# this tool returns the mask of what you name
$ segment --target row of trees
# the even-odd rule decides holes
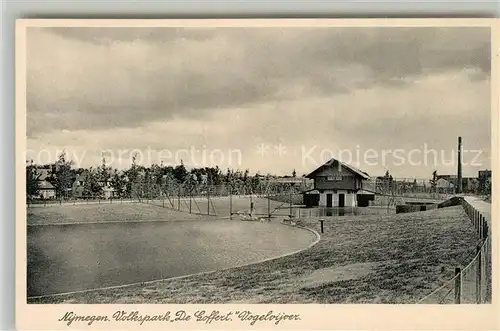
[[[120,171],[106,164],[106,158],[102,159],[101,166],[87,168],[73,168],[73,162],[67,159],[66,153],[62,152],[59,156],[57,161],[53,164],[41,166],[35,165],[32,161],[27,163],[26,170],[26,191],[29,198],[38,196],[40,192],[40,167],[48,170],[49,174],[45,180],[54,186],[56,198],[65,199],[76,196],[93,197],[102,197],[106,190],[110,190],[115,198],[133,197],[139,195],[151,194],[151,188],[156,187],[160,192],[175,189],[181,187],[185,191],[201,191],[206,190],[210,187],[225,186],[239,191],[261,193],[262,183],[273,176],[269,174],[264,176],[259,173],[251,175],[249,170],[237,170],[227,169],[224,173],[218,166],[212,167],[201,167],[188,170],[182,162],[175,166],[160,164],[153,164],[147,167],[136,163],[136,156],[132,157],[132,165],[127,169]],[[76,180],[81,181],[81,185],[74,185]],[[287,177],[297,177],[294,169],[292,175]]]

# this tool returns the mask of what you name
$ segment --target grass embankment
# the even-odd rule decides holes
[[[414,303],[453,276],[455,267],[464,265],[472,258],[477,240],[469,219],[460,206],[429,211],[394,215],[348,216],[329,219],[324,225],[325,231],[320,242],[311,248],[294,255],[254,265],[174,280],[167,280],[151,284],[40,299],[29,301],[35,303]],[[319,232],[319,221],[311,220],[302,223]]]
[[[54,206],[27,208],[27,225],[34,225],[70,223],[105,222],[142,221],[160,221],[164,220],[173,221],[198,220],[206,220],[208,216],[178,212],[173,210],[143,203],[109,204],[89,204],[62,206]]]

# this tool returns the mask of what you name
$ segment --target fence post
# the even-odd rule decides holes
[[[484,216],[483,217],[483,239],[484,239],[488,238],[488,234],[489,226]]]
[[[481,303],[481,295],[482,275],[482,252],[481,245],[478,245],[476,250],[477,254],[478,262],[477,260],[476,280],[476,303],[479,304]]]
[[[189,212],[191,215],[192,211],[192,193],[190,193],[189,202]]]
[[[271,218],[270,203],[270,197],[269,192],[267,197],[268,207],[268,216],[269,220]]]
[[[475,224],[476,231],[479,227],[479,224],[477,218],[477,212],[474,208],[473,211],[473,217]]]
[[[211,186],[207,185],[207,215],[210,215],[210,187]]]
[[[180,199],[181,189],[179,186],[178,195],[178,209],[180,212]]]
[[[455,277],[456,275],[455,282],[455,304],[460,304],[461,302],[461,270],[458,266],[456,269],[455,267]]]
[[[250,196],[250,217],[252,217],[254,206],[253,198],[251,194]]]
[[[232,191],[230,188],[229,197],[229,217],[231,221],[232,219],[232,213],[233,215],[232,208]]]
[[[324,226],[323,225],[324,221],[325,220],[321,219],[319,220],[321,229],[321,233],[324,233]]]
[[[480,239],[483,239],[483,223],[482,216],[479,216],[478,219],[479,224],[478,231],[478,232]]]

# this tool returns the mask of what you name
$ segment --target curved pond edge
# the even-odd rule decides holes
[[[111,290],[135,286],[152,284],[172,280],[176,280],[223,271],[251,266],[270,261],[275,260],[296,254],[309,249],[316,245],[321,239],[321,235],[316,231],[307,227],[296,225],[287,224],[282,221],[279,222],[284,226],[288,226],[308,231],[315,235],[316,239],[306,247],[298,250],[254,262],[247,263],[242,265],[235,266],[219,269],[190,274],[181,276],[171,277],[147,281],[105,287],[88,289],[75,291],[28,297],[27,300],[43,299],[48,298],[93,292]]]

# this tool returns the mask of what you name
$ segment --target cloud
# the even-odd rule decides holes
[[[217,109],[235,109],[234,116],[239,108],[269,104],[277,105],[285,101],[346,95],[379,86],[397,89],[412,85],[421,76],[470,68],[475,74],[469,78],[481,81],[489,79],[490,49],[489,29],[483,28],[248,28],[190,29],[162,28],[29,28],[27,47],[27,84],[28,136],[33,137],[55,130],[99,130],[122,127],[139,127],[153,121],[173,121],[177,118],[206,118]]]
[[[82,160],[79,166],[99,165],[102,150],[111,151],[113,166],[124,168],[130,165],[132,150],[140,152],[143,163],[160,162],[159,154],[162,150],[165,163],[180,161],[175,159],[176,153],[188,165],[206,166],[211,164],[210,153],[216,150],[222,152],[224,159],[216,159],[219,167],[250,168],[253,172],[289,174],[294,168],[300,174],[310,171],[322,162],[323,157],[338,156],[341,150],[348,150],[353,156],[352,164],[360,161],[359,167],[372,175],[384,174],[387,168],[397,177],[410,177],[427,178],[436,169],[441,173],[454,173],[457,166],[444,164],[455,153],[457,136],[463,136],[465,149],[483,150],[476,166],[464,166],[464,175],[475,176],[478,169],[490,168],[490,83],[486,80],[471,80],[478,70],[470,70],[450,71],[421,77],[409,85],[395,88],[383,85],[354,90],[349,93],[276,101],[270,101],[236,107],[206,109],[206,116],[200,118],[177,116],[168,121],[157,119],[135,127],[104,128],[88,130],[71,130],[43,133],[41,138],[28,140],[28,145],[33,151],[31,156],[39,163],[48,162],[48,153],[55,159],[57,152],[66,149],[73,160]],[[437,163],[395,165],[394,158],[388,155],[385,165],[380,157],[383,151],[404,150],[406,155],[413,149],[423,150],[424,146],[444,154],[445,159],[439,159]],[[374,165],[357,159],[355,153],[358,148],[362,154],[371,148],[380,156]],[[257,146],[262,143],[269,147],[267,155],[258,155]],[[276,147],[280,144],[286,147],[286,153],[278,156]],[[198,150],[193,159],[186,155],[185,150]],[[240,151],[241,159],[235,157],[230,161],[231,151]],[[297,90],[293,86],[282,94],[292,94]],[[418,161],[424,162],[421,154],[416,156]],[[42,158],[36,159],[42,150],[48,151],[41,154]],[[203,160],[203,149],[207,156]]]

